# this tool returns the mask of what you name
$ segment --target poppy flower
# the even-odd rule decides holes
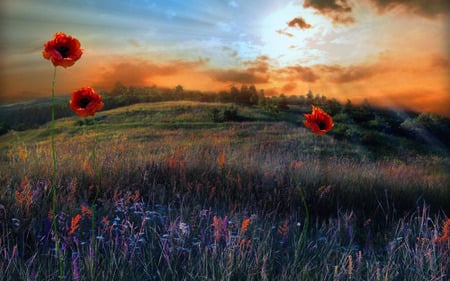
[[[77,39],[67,35],[63,32],[59,32],[54,35],[53,39],[49,41],[44,44],[44,50],[42,53],[45,59],[51,60],[54,66],[61,66],[65,68],[71,66],[82,56],[83,52],[80,47],[80,43]]]
[[[310,128],[312,132],[321,135],[325,134],[333,128],[334,124],[331,116],[318,107],[314,106],[312,106],[312,113],[310,114],[304,114],[306,118],[306,120],[304,120],[304,125],[309,128]]]
[[[78,116],[83,117],[91,116],[95,115],[95,113],[103,108],[104,104],[101,99],[101,95],[97,94],[91,87],[85,87],[76,91],[71,94],[71,98],[69,104],[71,110],[75,112]]]

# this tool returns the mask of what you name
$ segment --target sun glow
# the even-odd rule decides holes
[[[272,12],[261,21],[260,36],[263,43],[262,52],[272,58],[278,60],[280,66],[292,65],[298,63],[306,65],[321,63],[325,62],[324,54],[321,50],[314,47],[321,39],[332,31],[332,25],[329,20],[320,15],[318,15],[309,9],[304,9],[300,4],[291,3]],[[310,28],[301,28],[298,26],[288,26],[289,21],[299,17],[303,18],[306,24],[310,24]]]

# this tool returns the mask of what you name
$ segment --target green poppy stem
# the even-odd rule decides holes
[[[53,74],[52,85],[52,96],[51,103],[52,101],[51,114],[51,139],[52,155],[53,163],[52,186],[52,212],[53,210],[52,219],[52,223],[55,240],[55,248],[59,266],[59,279],[63,281],[63,264],[61,256],[59,241],[58,229],[57,228],[56,209],[57,193],[56,195],[57,167],[57,158],[55,146],[55,89],[56,73],[57,69],[55,65]]]

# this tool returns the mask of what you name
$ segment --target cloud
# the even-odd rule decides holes
[[[243,84],[252,84],[265,83],[269,81],[267,75],[262,75],[251,72],[247,70],[240,70],[231,69],[227,70],[212,70],[210,73],[212,78],[220,82],[240,83]]]
[[[296,81],[300,80],[304,82],[313,83],[320,78],[319,77],[316,73],[315,73],[311,67],[305,67],[298,65],[294,66],[290,66],[280,69],[277,71],[281,76],[284,80],[291,80]]]
[[[440,68],[448,70],[450,69],[450,62],[448,58],[443,56],[437,55],[433,55],[431,58],[431,67],[434,68]]]
[[[447,0],[369,0],[377,9],[379,13],[384,13],[397,8],[402,8],[413,13],[421,15],[427,17],[434,17],[441,14],[450,15],[450,2]]]
[[[293,37],[294,36],[293,34],[288,32],[284,30],[278,29],[280,30],[276,30],[277,33],[283,35],[285,35],[289,37]]]
[[[355,18],[351,15],[352,11],[352,7],[348,0],[305,0],[303,6],[305,8],[312,8],[316,10],[321,14],[328,17],[332,20],[334,24],[349,24],[355,22]]]
[[[426,17],[431,18],[441,15],[450,15],[450,1],[446,0],[368,0],[377,11],[381,14],[394,10],[401,9],[411,13]],[[353,7],[350,0],[305,0],[303,4],[303,8],[313,8],[319,13],[331,19],[334,24],[350,24],[355,22],[355,19],[352,14],[353,12]]]
[[[180,72],[190,70],[196,69],[205,64],[207,60],[200,59],[196,61],[187,61],[177,60],[162,64],[155,63],[150,61],[142,60],[135,60],[131,61],[125,60],[111,63],[110,65],[105,66],[94,84],[103,88],[110,88],[118,81],[122,82],[128,85],[137,86],[149,85],[148,80],[156,76],[167,76],[174,75]]]
[[[296,27],[302,29],[307,29],[312,27],[310,24],[306,23],[306,22],[303,18],[299,17],[297,17],[288,22],[288,26],[291,27]]]
[[[263,55],[258,57],[253,61],[248,61],[243,64],[250,66],[248,68],[248,70],[252,72],[267,73],[269,69],[269,65],[268,60],[269,60],[268,56]]]
[[[296,89],[297,85],[297,83],[293,82],[289,82],[285,84],[284,84],[282,88],[281,88],[283,92],[290,92]]]
[[[376,65],[366,65],[361,65],[342,66],[336,65],[320,65],[319,69],[324,72],[329,73],[329,78],[328,76],[329,81],[336,83],[346,83],[363,80],[370,78],[374,76],[380,72],[380,66]]]
[[[223,46],[222,49],[225,53],[229,53],[227,54],[232,58],[237,58],[238,54],[239,53],[235,50],[229,47],[225,46]]]
[[[215,80],[220,82],[233,83],[250,84],[254,84],[267,83],[269,80],[269,65],[267,56],[261,56],[256,59],[257,60],[244,62],[244,63],[248,67],[244,69],[214,69],[208,72],[210,76]]]

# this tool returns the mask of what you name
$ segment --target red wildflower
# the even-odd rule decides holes
[[[241,233],[245,233],[247,230],[250,223],[250,218],[247,218],[243,220],[241,227]]]
[[[71,222],[71,226],[68,234],[72,236],[79,227],[79,223],[82,217],[80,214],[77,214],[76,216],[72,218]]]
[[[83,52],[80,47],[80,43],[77,39],[67,35],[63,32],[59,32],[54,35],[53,39],[44,44],[43,58],[51,60],[54,66],[61,66],[65,68],[71,66],[81,57]]]
[[[83,117],[92,116],[99,110],[103,109],[104,104],[101,100],[101,96],[94,91],[91,87],[84,87],[72,93],[70,103],[70,109],[75,112],[78,116]]]
[[[81,211],[83,216],[90,216],[92,215],[92,211],[84,204],[82,204],[81,207]]]
[[[334,125],[333,121],[330,115],[329,115],[321,109],[319,107],[313,106],[312,107],[312,113],[310,114],[304,114],[306,118],[306,120],[304,120],[304,125],[309,128],[310,128],[312,132],[321,135],[326,133],[332,129]]]
[[[442,229],[442,235],[439,237],[437,237],[436,242],[441,243],[445,243],[449,241],[450,241],[450,218],[445,221],[443,226]]]
[[[277,230],[280,235],[285,236],[286,236],[289,229],[289,220],[287,220],[283,223],[285,224],[279,225]]]

